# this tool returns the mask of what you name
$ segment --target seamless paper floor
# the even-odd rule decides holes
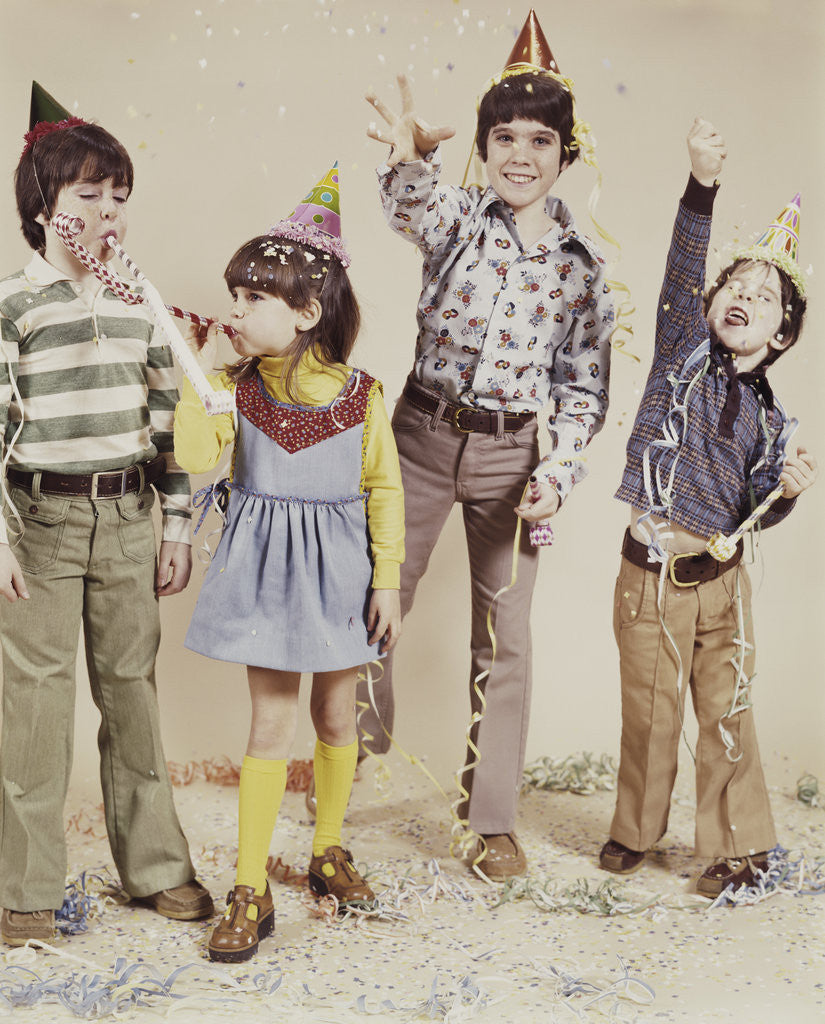
[[[91,802],[69,802],[70,877],[85,875],[86,888],[95,898],[86,933],[56,939],[51,950],[9,950],[0,953],[0,1019],[21,1024],[89,1019],[275,1022],[437,1021],[526,1022],[600,1021],[807,1024],[825,1017],[825,895],[821,889],[825,841],[825,809],[797,800],[797,765],[777,755],[768,764],[768,777],[780,840],[796,869],[773,894],[752,905],[715,907],[692,894],[694,879],[704,866],[692,858],[693,810],[689,779],[680,775],[669,832],[636,875],[621,881],[599,870],[595,860],[611,817],[614,793],[601,790],[587,796],[527,789],[522,799],[518,829],[530,861],[530,879],[505,889],[479,880],[449,854],[449,811],[444,799],[420,771],[390,757],[391,778],[384,795],[377,794],[371,771],[355,785],[344,837],[387,907],[385,917],[336,919],[306,893],[301,876],[308,862],[311,828],[301,793],[287,793],[273,845],[276,930],[247,965],[212,966],[203,953],[211,922],[183,924],[98,896],[112,868],[100,810]],[[199,876],[212,892],[219,910],[233,881],[237,788],[198,780],[175,791]]]

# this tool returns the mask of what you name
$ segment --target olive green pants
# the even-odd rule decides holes
[[[159,610],[154,590],[155,542],[151,511],[155,496],[151,489],[112,500],[70,499],[40,493],[37,476],[31,492],[15,487],[11,498],[24,519],[25,533],[13,548],[25,576],[31,599],[0,606],[0,639],[3,657],[3,713],[0,751],[0,906],[19,911],[58,909],[63,902],[67,865],[63,812],[73,754],[76,655],[82,622],[92,696],[101,714],[98,742],[106,824],[114,861],[124,886],[135,897],[178,885],[194,877],[188,847],[176,816],[161,741],[153,664],[159,643]]]

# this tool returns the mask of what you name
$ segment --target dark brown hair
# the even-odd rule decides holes
[[[283,300],[292,310],[307,310],[314,299],[319,302],[322,312],[317,324],[298,335],[286,354],[282,381],[289,401],[300,401],[301,397],[293,382],[301,358],[308,350],[325,366],[346,362],[354,346],[360,325],[360,310],[345,269],[337,258],[304,243],[263,234],[247,242],[233,255],[223,276],[230,291],[240,287],[269,293]],[[229,376],[237,382],[253,376],[259,361],[258,357],[247,357],[228,367]]]
[[[117,188],[126,187],[131,194],[134,180],[134,171],[130,157],[121,143],[99,125],[81,124],[60,129],[43,136],[22,154],[14,176],[15,192],[22,231],[29,245],[36,250],[42,250],[45,245],[44,227],[35,219],[42,213],[48,220],[57,211],[53,209],[56,198],[62,188],[77,181],[101,182],[111,178]]]
[[[538,72],[510,76],[492,87],[483,97],[478,112],[476,142],[481,159],[486,162],[488,137],[491,129],[498,124],[507,124],[517,119],[534,120],[558,132],[562,150],[562,163],[566,160],[572,163],[578,156],[578,147],[573,144],[572,132],[574,121],[572,96],[560,82],[546,74]]]
[[[800,294],[789,275],[780,267],[768,261],[763,261],[746,258],[741,258],[734,261],[722,270],[714,283],[707,293],[704,300],[704,312],[707,313],[715,296],[737,270],[747,265],[760,263],[765,266],[775,266],[779,276],[781,289],[781,302],[783,309],[782,325],[780,329],[783,345],[781,349],[769,348],[768,353],[759,365],[766,367],[776,361],[781,355],[795,344],[801,333],[807,306],[807,299]]]

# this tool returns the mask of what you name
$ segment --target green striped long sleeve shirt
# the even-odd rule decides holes
[[[156,483],[163,515],[163,540],[188,542],[191,511],[189,477],[173,459],[173,417],[178,394],[171,352],[144,305],[127,306],[112,291],[95,281],[89,287],[67,277],[37,253],[25,269],[0,281],[0,435],[8,466],[28,471],[44,470],[68,474],[120,470],[164,453],[167,471]],[[0,516],[0,542],[5,542],[5,523]]]

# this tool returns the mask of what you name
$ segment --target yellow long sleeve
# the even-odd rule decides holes
[[[188,379],[184,378],[181,399],[176,407],[174,421],[174,450],[177,463],[191,473],[196,474],[208,472],[217,466],[226,447],[234,441],[235,434],[232,413],[209,416]],[[234,390],[225,372],[207,377],[215,389]]]
[[[400,566],[404,559],[404,497],[397,449],[382,394],[378,391],[370,405],[366,427],[368,432],[365,459],[365,487],[368,493],[367,514],[373,561],[373,587],[377,589],[398,589],[400,585]]]

